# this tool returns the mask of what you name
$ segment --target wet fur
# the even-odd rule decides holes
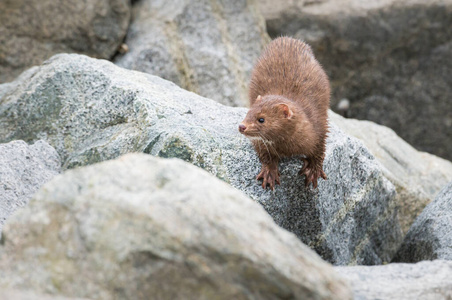
[[[329,107],[330,95],[329,79],[316,59],[310,47],[302,41],[287,37],[274,39],[264,51],[258,60],[252,73],[249,92],[250,109],[243,123],[248,128],[244,134],[250,137],[257,137],[261,139],[252,139],[253,144],[263,165],[276,165],[281,157],[288,157],[296,155],[306,155],[308,162],[304,164],[316,172],[323,172],[323,164],[328,126],[327,121],[327,111]],[[293,115],[289,118],[285,115],[284,104],[292,111]],[[264,117],[265,122],[261,124],[257,120]],[[313,182],[315,188],[317,185],[317,176]],[[260,101],[256,101],[259,95],[263,97]]]

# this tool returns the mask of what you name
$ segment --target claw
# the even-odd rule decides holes
[[[262,188],[265,189],[266,189],[266,187],[268,182],[268,178],[266,175],[263,179]]]
[[[273,166],[263,165],[262,168],[261,172],[257,175],[256,179],[259,180],[263,180],[262,184],[262,188],[266,190],[267,184],[273,191],[275,188],[275,183],[279,185],[280,184],[280,180],[279,178],[280,174],[277,168],[277,165]]]
[[[300,175],[306,174],[306,170],[309,164],[309,161],[307,159],[303,158],[301,159],[303,162],[303,167],[300,169],[299,174]]]
[[[316,178],[313,176],[312,175],[311,180],[313,184],[313,188],[316,189],[318,185],[318,178]]]
[[[313,187],[315,190],[318,186],[318,178],[320,177],[326,180],[327,178],[326,174],[324,172],[321,167],[319,168],[314,164],[307,159],[302,159],[303,163],[303,166],[299,172],[299,175],[305,175],[305,187],[307,188],[311,182],[313,185]]]

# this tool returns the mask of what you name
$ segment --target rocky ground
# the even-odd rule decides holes
[[[401,129],[384,121],[394,113],[409,132],[405,137],[419,141],[413,145],[442,155],[450,150],[450,92],[446,74],[450,64],[446,49],[452,38],[445,15],[450,9],[449,1],[420,2],[387,0],[372,4],[342,0],[340,6],[330,1],[288,1],[286,5],[269,6],[267,1],[150,1],[91,0],[83,2],[70,1],[63,7],[48,1],[0,3],[0,32],[11,37],[0,44],[0,104],[0,299],[393,299],[448,299],[452,296],[451,233],[450,210],[452,203],[452,162],[414,148],[396,134]],[[320,179],[318,189],[304,187],[304,179],[297,174],[302,165],[300,158],[284,159],[281,164],[281,184],[275,191],[263,190],[255,179],[261,165],[249,141],[236,128],[247,112],[246,105],[247,83],[253,63],[268,40],[265,22],[271,35],[288,34],[308,40],[332,79],[334,109],[338,99],[347,96],[352,104],[346,114],[391,125],[395,131],[372,122],[344,118],[330,110],[330,126],[324,167],[329,180]],[[432,119],[430,128],[408,116],[419,109],[419,120]],[[434,57],[438,75],[424,68]],[[395,107],[401,106],[407,111],[397,115]],[[401,22],[410,16],[411,26]],[[429,36],[420,46],[418,38]],[[395,105],[387,107],[388,98]],[[432,34],[437,27],[442,33]]]

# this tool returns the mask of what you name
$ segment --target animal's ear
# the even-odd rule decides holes
[[[262,96],[260,95],[258,95],[255,102],[257,103],[258,102],[262,100]]]
[[[279,104],[279,106],[281,110],[284,114],[285,118],[290,119],[292,118],[293,114],[293,113],[289,106],[285,104]]]

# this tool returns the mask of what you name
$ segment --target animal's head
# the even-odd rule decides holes
[[[251,139],[256,139],[273,140],[293,127],[293,110],[289,101],[285,98],[281,96],[270,95],[263,97],[259,95],[253,105],[252,105],[245,118],[239,126],[239,132]]]

